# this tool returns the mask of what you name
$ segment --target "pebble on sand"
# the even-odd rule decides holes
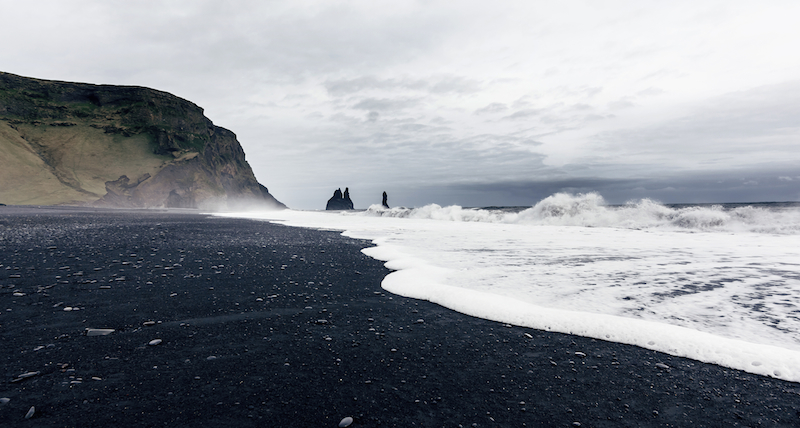
[[[0,398],[0,404],[6,404],[11,401],[10,398],[5,397],[1,397],[3,398]]]
[[[103,336],[108,335],[114,332],[116,330],[112,329],[101,329],[87,328],[86,331],[86,336]]]
[[[148,344],[148,345],[153,346],[159,345],[163,341],[160,339],[152,339]]]
[[[353,422],[353,418],[351,417],[344,417],[340,422],[338,426],[341,428],[347,427],[351,425]]]
[[[35,413],[35,406],[31,406],[31,407],[28,411],[25,416],[25,419],[29,419],[32,418]]]

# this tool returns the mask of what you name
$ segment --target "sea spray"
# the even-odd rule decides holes
[[[474,209],[433,205],[414,209],[373,207],[363,212],[335,213],[288,211],[274,213],[227,215],[267,219],[289,225],[342,231],[345,236],[371,240],[377,245],[363,252],[384,262],[392,271],[381,285],[393,293],[436,302],[457,311],[501,322],[631,344],[800,383],[800,374],[791,367],[800,367],[800,321],[797,317],[800,286],[799,204],[667,206],[647,199],[620,206],[606,206],[599,194],[577,195],[556,194],[529,208]]]
[[[721,204],[686,206],[668,206],[649,199],[643,199],[616,206],[606,204],[602,196],[596,193],[574,195],[563,193],[557,193],[546,198],[529,208],[465,208],[458,206],[441,206],[434,204],[412,209],[399,207],[387,209],[379,205],[373,205],[363,212],[351,214],[369,216],[465,222],[481,222],[515,224],[594,227],[612,227],[634,229],[661,228],[671,230],[769,233],[782,234],[800,234],[800,203],[746,205],[738,204]]]

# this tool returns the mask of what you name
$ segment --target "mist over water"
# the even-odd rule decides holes
[[[800,234],[800,203],[722,204],[700,205],[665,205],[649,199],[644,199],[619,206],[607,205],[601,195],[594,193],[576,195],[558,193],[546,198],[529,208],[463,208],[459,206],[441,206],[433,204],[418,208],[396,208],[386,209],[379,205],[372,205],[364,214],[373,216],[453,221],[537,225],[579,226],[588,227],[613,227],[631,229],[641,229],[658,228],[676,230],[685,230],[790,234]]]
[[[395,294],[431,301],[470,315],[512,324],[624,343],[800,383],[800,203],[693,205],[664,205],[646,199],[619,206],[607,206],[598,193],[580,195],[555,194],[528,208],[468,208],[432,205],[411,209],[374,206],[359,212],[316,212],[290,211],[231,214],[237,216],[266,219],[289,225],[342,231],[347,236],[370,240],[377,246],[364,249],[364,253],[383,262],[393,271],[383,279],[382,287]]]

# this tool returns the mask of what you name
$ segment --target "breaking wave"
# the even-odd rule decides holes
[[[466,222],[482,222],[516,224],[597,227],[611,227],[633,229],[664,228],[682,230],[767,233],[774,234],[800,234],[800,204],[795,203],[781,204],[758,204],[678,205],[668,206],[649,199],[643,199],[618,206],[607,205],[602,196],[596,193],[578,194],[557,193],[546,198],[529,208],[464,208],[456,205],[443,207],[436,204],[411,209],[400,207],[387,209],[379,205],[372,205],[361,215],[388,217]]]

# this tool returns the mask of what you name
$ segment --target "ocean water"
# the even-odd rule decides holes
[[[385,290],[408,297],[427,300],[463,313],[500,322],[624,343],[800,383],[800,203],[727,204],[717,205],[663,205],[647,199],[620,206],[607,206],[599,194],[555,194],[530,207],[493,207],[480,209],[432,205],[413,209],[372,207],[358,212],[292,211],[224,214],[274,221],[294,226],[343,231],[346,236],[371,240],[376,246],[362,250],[394,271],[381,282]]]

